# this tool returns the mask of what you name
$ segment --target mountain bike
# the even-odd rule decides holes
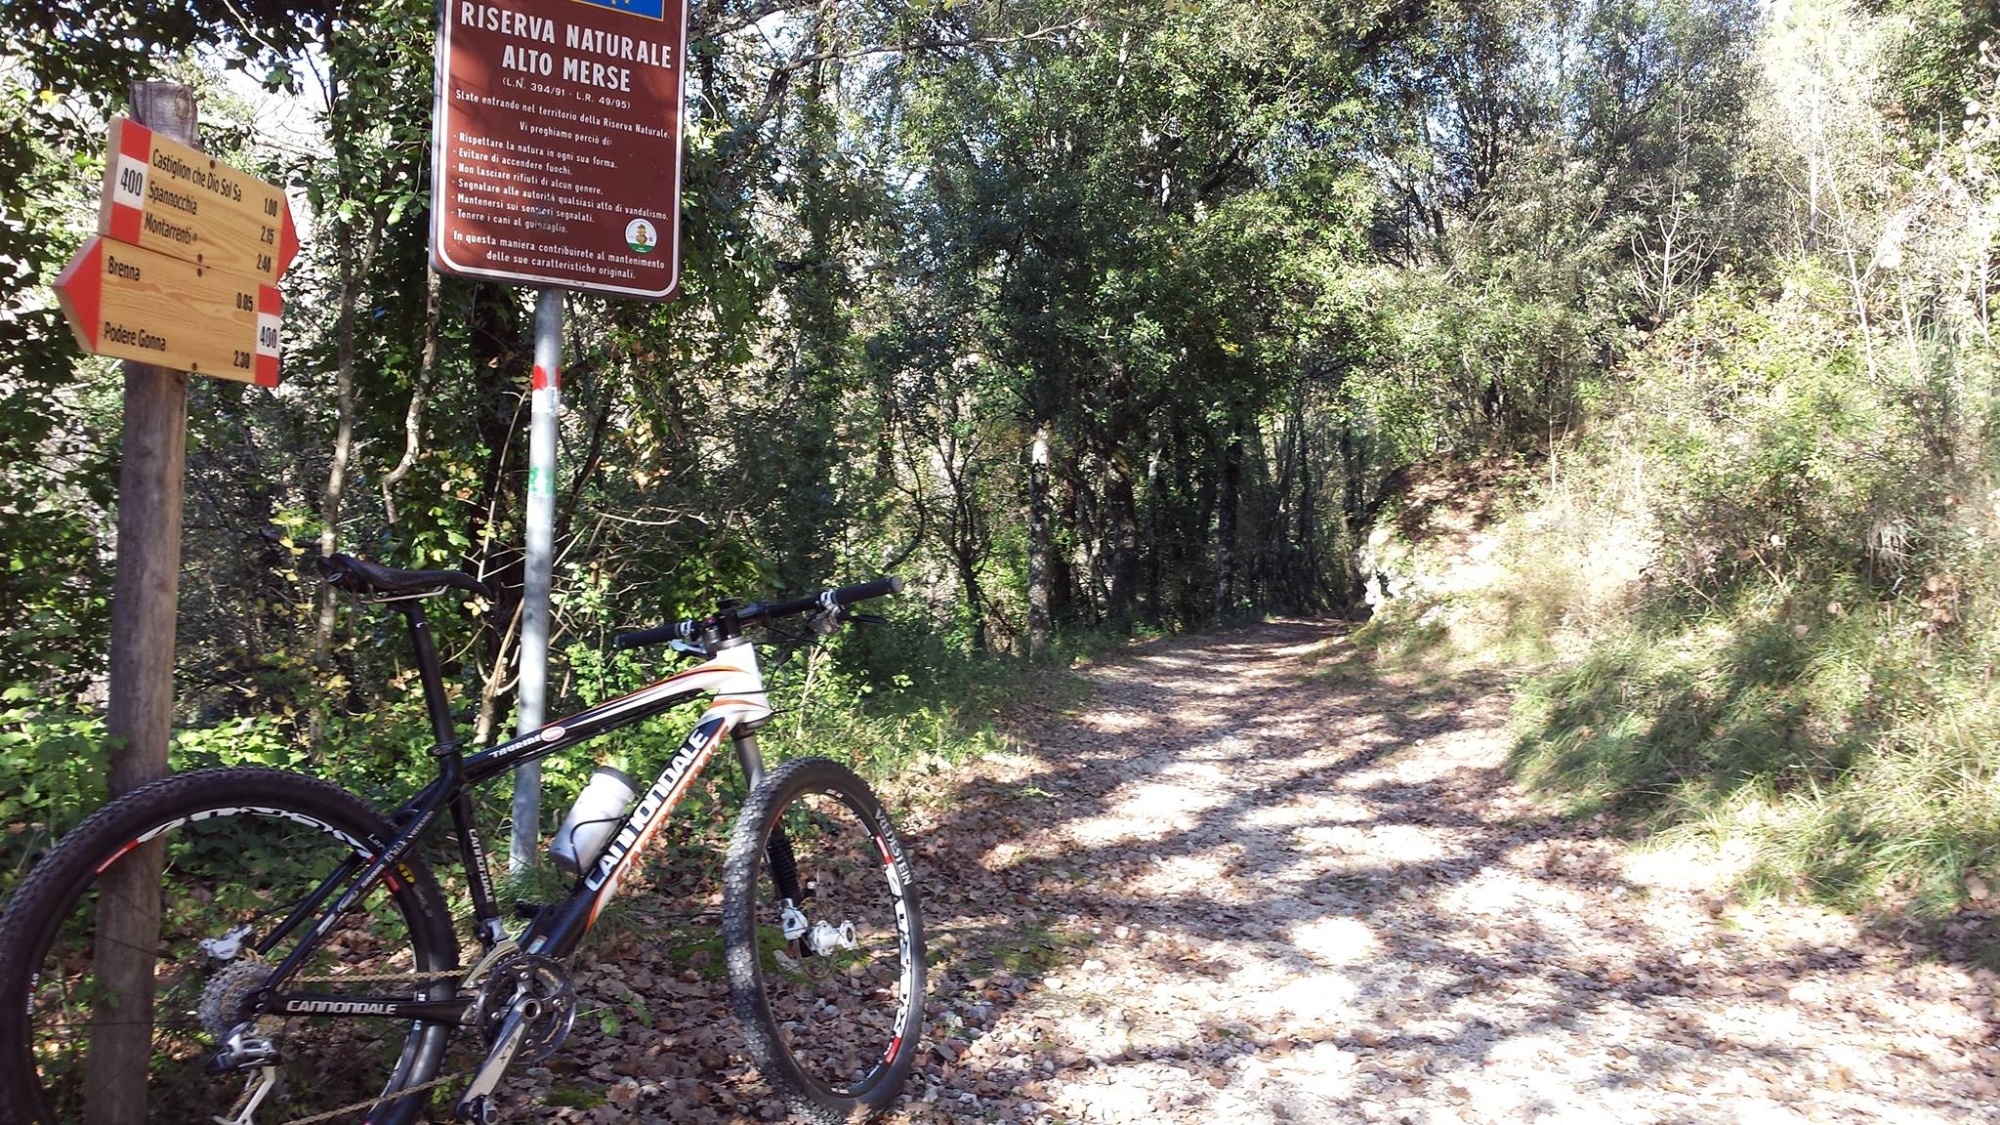
[[[826,1124],[859,1119],[888,1103],[903,1086],[919,1051],[925,976],[921,921],[910,860],[886,810],[859,776],[827,758],[800,758],[766,772],[755,733],[773,714],[748,627],[803,615],[822,636],[854,617],[848,606],[901,589],[890,577],[778,603],[723,600],[710,615],[615,638],[620,649],[665,643],[703,663],[475,754],[460,743],[422,602],[452,589],[491,596],[463,572],[397,570],[339,554],[320,564],[332,586],[403,612],[435,736],[436,779],[387,817],[329,781],[267,768],[222,768],[172,776],[126,794],[90,815],[35,866],[0,917],[0,1118],[28,1122],[407,1123],[441,1110],[461,1121],[497,1121],[496,1087],[509,1066],[548,1057],[571,1030],[578,1004],[566,962],[719,747],[731,743],[749,786],[723,861],[722,946],[732,1001],[754,1063],[799,1118]],[[474,789],[522,764],[563,752],[702,696],[713,698],[646,792],[585,824],[571,824],[575,879],[563,902],[515,909],[526,921],[510,935],[475,821]],[[461,957],[461,927],[426,855],[435,851],[460,865],[476,957]],[[447,1050],[456,1035],[468,1068],[447,1075]]]

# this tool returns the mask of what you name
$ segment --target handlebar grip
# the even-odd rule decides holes
[[[744,620],[772,620],[817,611],[827,607],[830,602],[833,607],[842,607],[861,601],[900,592],[903,588],[903,580],[894,576],[885,576],[868,582],[825,590],[817,594],[777,603],[759,604],[746,611]]]
[[[897,576],[884,576],[871,581],[841,588],[832,591],[836,604],[845,605],[878,597],[900,593],[904,587],[903,581]]]
[[[614,637],[612,644],[615,650],[621,650],[654,645],[683,637],[687,634],[691,622],[682,621],[632,633],[620,634]]]

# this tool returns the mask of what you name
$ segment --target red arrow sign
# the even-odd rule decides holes
[[[273,284],[282,276],[300,248],[287,197],[281,189],[124,118],[112,118],[98,233],[193,263],[252,275]]]
[[[282,299],[277,289],[252,277],[189,263],[135,246],[99,237],[89,239],[56,280],[60,304],[81,347],[90,353],[272,387],[277,386]]]

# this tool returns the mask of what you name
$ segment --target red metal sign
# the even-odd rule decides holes
[[[434,121],[432,263],[442,273],[654,300],[671,296],[678,282],[682,88],[685,50],[685,0],[444,0]]]

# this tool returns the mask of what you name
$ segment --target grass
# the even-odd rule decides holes
[[[1005,943],[989,950],[985,959],[972,962],[971,969],[988,970],[995,967],[1002,968],[1015,977],[1031,977],[1041,974],[1062,961],[1069,949],[1089,944],[1093,938],[1086,933],[1072,933],[1035,925],[1025,925],[1005,935]]]
[[[1848,910],[1889,911],[1924,920],[1941,919],[1964,902],[1967,880],[1994,870],[2000,851],[1996,822],[2000,699],[1986,681],[1984,663],[1926,631],[1906,629],[1893,604],[1836,617],[1821,610],[1823,592],[1769,584],[1742,589],[1732,600],[1691,617],[1644,620],[1576,665],[1530,679],[1521,693],[1515,766],[1523,780],[1563,795],[1579,808],[1610,808],[1660,832],[1747,854],[1740,879],[1760,893],[1795,891]]]
[[[606,1103],[608,1097],[600,1090],[564,1085],[557,1085],[549,1090],[541,1099],[541,1103],[546,1106],[560,1108],[589,1109]]]
[[[1009,744],[999,717],[1028,705],[1061,708],[1087,691],[1076,679],[1056,671],[1130,642],[1107,635],[1067,639],[1045,667],[1016,659],[954,650],[937,637],[912,630],[848,630],[812,667],[798,657],[771,674],[772,698],[781,713],[762,735],[766,756],[773,761],[810,754],[834,758],[874,783],[1006,751]]]
[[[713,927],[678,926],[650,931],[651,940],[656,942],[677,970],[693,969],[705,980],[720,981],[727,971],[721,934]]]
[[[1643,514],[1650,506],[1671,505],[1660,481],[1646,483],[1652,494],[1616,494],[1642,475],[1634,460],[1601,451],[1592,459],[1569,454],[1562,484],[1533,480],[1420,481],[1414,490],[1426,507],[1425,523],[1392,519],[1370,548],[1404,592],[1354,636],[1355,648],[1321,674],[1347,680],[1387,666],[1447,675],[1469,666],[1504,667],[1517,677],[1512,770],[1571,815],[1610,814],[1645,843],[1707,849],[1744,894],[1794,896],[1902,923],[1935,926],[2000,891],[2000,755],[2000,543],[1993,527],[1969,524],[1939,535],[1951,551],[1898,578],[1800,551],[1695,590],[1659,570],[1660,543]],[[1483,513],[1477,522],[1453,516],[1454,505]],[[1999,944],[1970,954],[2000,961]]]
[[[1772,584],[1743,588],[1729,601],[1685,617],[1663,612],[1639,619],[1623,636],[1604,639],[1585,659],[1526,679],[1517,703],[1514,770],[1525,782],[1559,796],[1573,812],[1612,811],[1660,835],[1738,852],[1744,888],[1761,893],[1800,893],[1847,910],[1886,911],[1921,920],[1939,920],[1965,903],[1969,881],[1990,879],[2000,863],[2000,701],[1981,656],[1909,624],[1893,604],[1829,615],[1827,592]]]

